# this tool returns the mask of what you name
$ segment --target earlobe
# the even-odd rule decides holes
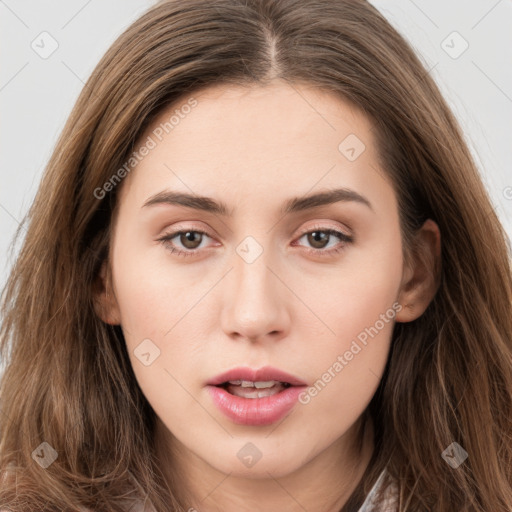
[[[106,261],[102,265],[99,273],[93,287],[93,298],[95,311],[102,321],[111,325],[120,325],[120,314],[118,305],[113,290],[111,276],[111,272]]]
[[[433,220],[427,219],[416,235],[410,254],[409,260],[404,267],[403,277],[398,302],[403,306],[396,316],[396,322],[410,322],[421,316],[433,299],[439,287],[441,259],[441,237],[439,228]]]

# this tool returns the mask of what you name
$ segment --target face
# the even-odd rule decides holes
[[[398,211],[394,189],[379,165],[370,119],[337,96],[308,87],[275,82],[265,87],[239,88],[215,85],[166,109],[138,141],[149,149],[121,184],[120,201],[111,242],[112,289],[115,302],[108,318],[122,326],[136,378],[170,439],[183,450],[222,472],[243,475],[284,475],[306,464],[348,433],[368,405],[377,388],[387,360],[393,325],[397,318],[404,273]]]

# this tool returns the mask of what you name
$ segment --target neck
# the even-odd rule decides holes
[[[192,512],[281,512],[285,510],[289,512],[339,512],[347,502],[361,480],[368,466],[374,450],[372,422],[369,418],[365,431],[361,434],[362,416],[343,436],[296,470],[277,478],[267,472],[268,477],[252,478],[232,472],[227,474],[218,470],[190,451],[175,438],[169,432],[161,422],[157,421],[156,441],[163,471],[174,484],[173,491],[186,510]]]

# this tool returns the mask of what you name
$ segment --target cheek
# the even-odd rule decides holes
[[[160,337],[165,324],[169,330],[171,320],[169,303],[172,299],[166,292],[154,270],[144,265],[131,265],[128,259],[118,261],[114,277],[116,296],[120,311],[121,323],[124,332],[130,334],[126,337],[133,343],[139,338],[154,337]]]
[[[131,238],[126,230],[120,229],[114,245],[112,256],[113,277],[117,302],[119,306],[123,330],[128,334],[127,341],[133,343],[145,338],[161,339],[197,300],[199,284],[183,277],[183,273],[170,265],[164,248],[156,245],[146,246],[135,237]]]
[[[195,288],[177,275],[172,275],[158,264],[151,260],[151,250],[127,253],[123,248],[134,244],[121,244],[122,239],[118,239],[118,245],[114,247],[112,258],[113,277],[116,296],[120,312],[122,329],[128,353],[138,383],[153,408],[165,417],[172,417],[173,410],[182,410],[193,407],[194,403],[178,383],[187,381],[187,365],[174,365],[174,361],[189,361],[191,356],[187,352],[187,344],[170,343],[185,325],[190,326],[186,313],[197,300],[191,291]]]
[[[204,327],[210,310],[205,305],[210,297],[201,300],[212,286],[215,279],[205,279],[202,272],[187,273],[169,263],[165,249],[157,246],[146,248],[120,230],[115,242],[112,254],[113,281],[120,314],[121,324],[128,352],[137,380],[150,402],[154,399],[159,400],[162,393],[166,396],[166,402],[171,406],[179,406],[173,401],[180,398],[182,390],[172,377],[183,383],[190,379],[190,364],[204,346]]]
[[[340,262],[339,267],[329,270],[329,278],[325,279],[317,275],[315,279],[299,281],[298,294],[306,298],[313,307],[324,327],[321,338],[323,353],[342,349],[361,333],[376,324],[385,338],[391,335],[391,324],[396,314],[396,306],[393,308],[399,292],[402,275],[402,251],[399,230],[388,232],[380,238],[374,238],[371,245],[363,246],[354,246]],[[382,326],[382,315],[386,316]]]
[[[396,280],[389,272],[370,276],[364,273],[354,275],[354,282],[342,282],[344,292],[336,294],[337,300],[329,300],[328,294],[324,294],[321,301],[316,302],[318,310],[322,312],[322,319],[331,329],[315,340],[312,349],[308,347],[306,356],[310,369],[310,386],[303,395],[300,403],[304,405],[303,418],[328,416],[329,420],[325,422],[325,437],[333,439],[348,428],[365,410],[375,393],[382,377],[388,357],[396,313],[400,306],[396,302]]]
[[[324,282],[309,299],[314,304],[325,327],[321,335],[314,340],[314,350],[309,350],[308,360],[311,365],[311,380],[314,384],[305,395],[302,403],[320,415],[330,409],[334,424],[354,419],[363,412],[377,389],[387,361],[396,314],[400,307],[396,302],[402,274],[402,257],[399,230],[386,233],[380,242],[352,251],[329,282]]]

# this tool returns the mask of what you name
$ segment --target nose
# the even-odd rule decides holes
[[[223,330],[230,338],[255,342],[267,340],[276,341],[288,335],[290,327],[290,314],[288,302],[292,294],[287,288],[285,281],[276,270],[264,251],[256,261],[249,263],[235,253],[234,258],[233,269],[227,277],[227,285],[224,290],[222,299],[221,324]]]

